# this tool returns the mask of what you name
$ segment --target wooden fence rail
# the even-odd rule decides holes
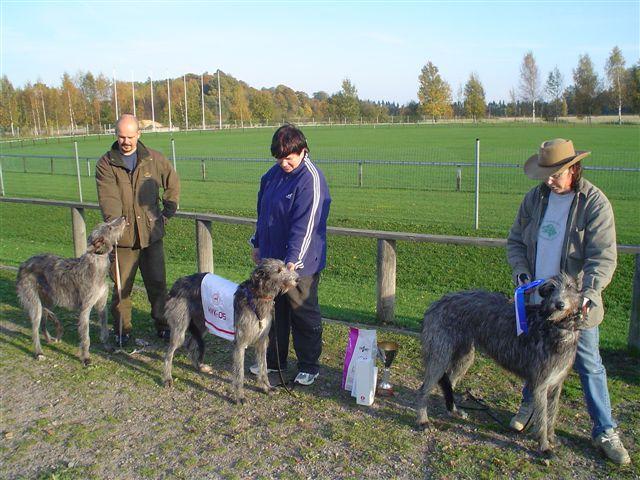
[[[379,322],[393,324],[395,317],[396,273],[396,241],[407,241],[485,247],[506,247],[506,239],[439,235],[355,229],[339,227],[328,227],[328,234],[377,239],[377,306],[376,317]],[[199,272],[214,272],[212,229],[212,225],[216,222],[240,225],[254,226],[257,220],[249,218],[181,211],[176,213],[177,218],[194,220],[196,232],[197,267]],[[6,202],[71,208],[74,249],[75,256],[81,255],[86,249],[86,229],[84,218],[84,209],[99,209],[98,204],[26,198],[0,197],[0,202]],[[640,245],[617,245],[618,253],[635,255],[635,269],[632,290],[632,300],[628,341],[628,345],[640,350]]]

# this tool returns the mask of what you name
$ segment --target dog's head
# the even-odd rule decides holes
[[[566,326],[573,328],[578,328],[581,320],[580,315],[583,301],[583,297],[579,291],[575,280],[567,274],[562,273],[549,279],[538,287],[538,293],[542,299],[541,308],[540,312],[550,321],[558,324],[567,322],[571,324]]]
[[[298,274],[294,271],[289,270],[282,260],[268,258],[262,260],[256,267],[251,275],[251,283],[258,296],[274,296],[280,293],[284,293],[290,289],[296,287],[298,279]]]
[[[101,255],[110,253],[113,247],[122,236],[125,230],[127,223],[125,217],[118,217],[110,221],[99,224],[92,232],[89,237],[87,252]]]

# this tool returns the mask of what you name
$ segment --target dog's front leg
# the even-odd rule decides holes
[[[538,385],[533,390],[533,399],[534,409],[532,419],[533,432],[538,440],[540,453],[546,458],[553,458],[553,453],[548,439],[547,430],[548,409],[547,405],[548,387],[545,385]]]
[[[80,338],[80,358],[84,365],[87,366],[90,364],[89,348],[90,344],[89,333],[89,319],[91,307],[81,310],[79,317],[78,330]]]
[[[246,345],[242,342],[239,342],[237,337],[234,342],[233,357],[233,382],[232,382],[234,394],[234,399],[236,404],[243,404],[245,400],[243,387],[244,381],[244,361]],[[239,335],[237,331],[235,335]]]
[[[267,331],[263,333],[256,343],[255,348],[259,372],[257,380],[258,380],[258,385],[262,388],[263,392],[268,394],[272,392],[273,388],[270,383],[267,372],[267,362],[266,357],[269,338]]]
[[[102,294],[96,303],[95,308],[97,309],[100,322],[100,339],[103,346],[107,346],[108,342],[108,323],[107,308],[108,292],[108,288],[105,286]]]
[[[557,444],[555,433],[555,424],[557,416],[559,405],[559,400],[562,387],[562,381],[560,383],[550,388],[549,389],[548,403],[547,436],[549,443],[553,446]]]

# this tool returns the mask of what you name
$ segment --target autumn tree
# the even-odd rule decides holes
[[[479,119],[484,118],[486,110],[485,91],[476,73],[471,73],[469,79],[464,88],[464,109],[466,117],[473,118],[475,122]]]
[[[447,118],[451,117],[453,112],[451,105],[452,101],[451,96],[451,87],[440,75],[438,69],[430,60],[422,69],[418,78],[419,82],[418,97],[420,104],[420,109],[423,114],[435,120],[439,118]]]
[[[576,112],[579,116],[585,115],[589,118],[596,113],[597,105],[597,98],[600,91],[600,83],[597,74],[594,69],[593,64],[588,54],[584,54],[579,57],[578,66],[573,71],[575,95],[574,101]]]
[[[335,108],[335,114],[341,119],[352,122],[358,118],[360,114],[360,108],[356,88],[347,77],[345,78],[342,83],[341,91],[332,96],[332,102]]]

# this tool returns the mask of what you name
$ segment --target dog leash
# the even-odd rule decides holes
[[[282,386],[289,395],[297,399],[297,395],[290,389],[288,388],[287,383],[284,379],[281,367],[279,356],[279,345],[277,332],[276,319],[275,310],[272,315],[273,317],[273,323],[274,333],[276,352],[276,356],[278,372],[281,383]],[[274,310],[275,308],[275,301],[274,303]]]
[[[466,393],[469,398],[478,404],[482,408],[474,407],[460,407],[468,410],[485,411],[490,417],[496,421],[499,425],[508,430],[511,428],[507,425],[495,415],[493,414],[491,409],[483,400],[479,399],[473,395],[469,389],[467,389]],[[530,417],[522,431],[526,430],[527,427],[532,417]]]

